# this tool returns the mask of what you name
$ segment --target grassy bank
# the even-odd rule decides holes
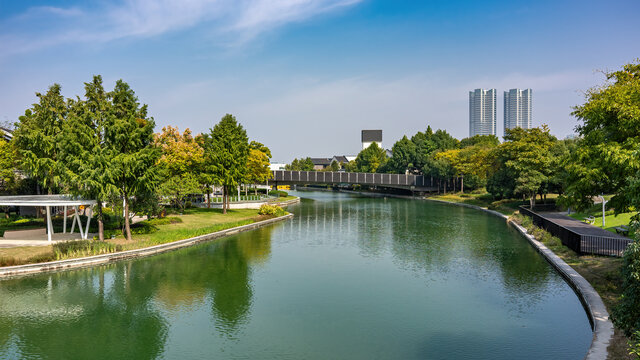
[[[561,243],[560,239],[533,225],[530,218],[520,215],[517,211],[519,205],[529,204],[519,200],[506,200],[494,201],[487,193],[469,194],[457,194],[452,194],[433,196],[429,198],[457,203],[474,205],[498,211],[510,217],[510,219],[526,228],[529,233],[533,235],[588,281],[600,295],[609,313],[619,300],[621,293],[622,279],[620,271],[624,261],[620,258],[590,255],[579,255]],[[608,359],[634,359],[634,357],[628,354],[628,339],[620,329],[615,328],[614,335],[608,348],[609,354]],[[605,219],[607,230],[614,231],[615,226],[627,225],[631,214],[622,214],[617,217],[613,216],[613,212],[608,212]],[[589,212],[573,214],[576,219],[581,220],[597,210],[593,210]],[[553,200],[556,196],[549,196],[548,199]]]
[[[257,209],[229,209],[226,215],[219,209],[192,208],[184,211],[182,215],[175,215],[162,219],[154,219],[136,224],[132,226],[132,240],[128,241],[121,234],[112,239],[107,239],[103,242],[97,241],[79,241],[55,244],[50,246],[22,247],[0,249],[0,266],[7,266],[74,258],[126,250],[137,249],[189,238],[256,222],[275,217],[267,215],[259,215]]]

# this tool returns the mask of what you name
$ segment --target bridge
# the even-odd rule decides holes
[[[426,179],[423,175],[390,174],[370,173],[334,172],[303,171],[273,170],[273,177],[269,182],[275,185],[318,184],[336,185],[341,184],[377,186],[380,187],[397,188],[425,192],[436,191],[439,189],[430,184],[430,179]]]

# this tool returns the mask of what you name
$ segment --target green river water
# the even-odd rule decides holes
[[[296,215],[292,220],[196,246],[136,260],[119,262],[109,265],[0,281],[0,358],[57,359],[583,359],[592,338],[588,319],[577,295],[552,268],[506,221],[473,209],[416,200],[367,198],[328,192],[300,192],[303,202],[288,209]]]

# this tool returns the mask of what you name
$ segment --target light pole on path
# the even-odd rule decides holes
[[[605,206],[608,201],[606,201],[603,195],[598,196],[602,199],[602,226],[604,229],[605,225]]]

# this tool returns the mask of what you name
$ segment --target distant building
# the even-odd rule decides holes
[[[331,163],[332,158],[311,158],[311,160],[314,166],[313,167],[314,170],[322,170],[327,168]]]
[[[285,166],[288,164],[280,163],[270,163],[270,165],[269,166],[271,171],[278,170],[285,170]]]
[[[523,90],[519,89],[512,89],[504,92],[504,133],[506,136],[506,130],[518,127],[526,129],[532,128],[532,89],[527,89]]]
[[[491,89],[487,90],[483,89],[477,89],[469,92],[469,136],[482,135],[496,135],[496,89]]]
[[[378,146],[382,148],[382,130],[362,130],[361,134],[362,148],[362,149],[366,149],[367,148],[374,142],[376,142]]]
[[[13,136],[13,132],[10,130],[6,128],[2,127],[0,127],[0,133],[2,134],[2,138],[7,141],[9,141],[11,140]]]

